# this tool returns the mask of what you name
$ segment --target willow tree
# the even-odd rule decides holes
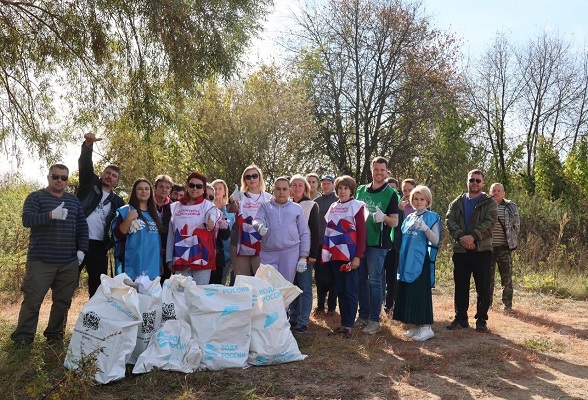
[[[142,138],[144,144],[151,145],[151,138],[173,119],[175,105],[194,92],[195,85],[213,75],[229,76],[239,64],[243,51],[260,28],[259,20],[266,11],[272,0],[87,0],[65,1],[43,0],[32,2],[0,0],[0,141],[10,153],[17,150],[17,144],[24,142],[27,148],[47,159],[52,158],[74,128],[85,129],[96,127],[107,137],[111,131],[126,127]]]
[[[315,119],[321,127],[317,146],[329,157],[340,173],[349,173],[362,182],[369,179],[370,159],[381,154],[390,158],[393,163],[410,163],[423,134],[428,135],[435,119],[435,110],[453,102],[456,90],[457,74],[455,67],[456,44],[450,36],[431,27],[420,4],[396,0],[329,0],[313,8],[302,10],[297,18],[297,41],[291,45],[301,56],[298,60],[315,105]]]

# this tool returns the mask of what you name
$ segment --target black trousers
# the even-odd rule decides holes
[[[88,275],[88,280],[89,298],[93,296],[100,285],[100,278],[101,274],[108,274],[108,260],[106,247],[102,241],[93,240],[89,240],[89,248],[82,263],[79,268],[80,274],[84,267],[86,268]]]
[[[492,251],[481,252],[471,251],[466,253],[453,253],[455,293],[454,297],[455,309],[455,318],[458,320],[467,320],[468,316],[470,279],[473,274],[477,297],[477,310],[475,319],[488,320],[490,278]]]
[[[335,311],[337,304],[337,292],[333,275],[329,265],[329,263],[323,264],[320,259],[317,259],[314,269],[315,277],[315,281],[317,289],[317,310],[323,310],[326,302],[328,311]]]
[[[393,248],[388,251],[384,262],[385,274],[385,284],[384,288],[385,300],[385,309],[389,310],[393,309],[396,295],[397,279],[397,274],[399,259],[399,251]]]

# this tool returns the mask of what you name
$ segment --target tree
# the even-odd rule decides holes
[[[127,126],[149,142],[152,133],[173,119],[173,106],[185,96],[193,94],[195,84],[215,75],[228,77],[235,69],[252,36],[260,30],[259,18],[265,13],[271,0],[239,0],[140,0],[131,2],[123,0],[38,1],[34,2],[0,0],[0,140],[7,148],[21,140],[45,158],[50,158],[73,127],[85,129],[93,126],[120,125],[122,120],[130,119],[131,124]],[[64,104],[59,105],[64,116],[57,115],[55,100],[61,95]]]
[[[472,113],[477,120],[476,131],[482,145],[478,147],[480,152],[489,147],[491,154],[491,169],[501,183],[508,186],[512,156],[517,154],[516,149],[516,128],[509,126],[509,122],[515,118],[516,107],[520,98],[524,82],[517,68],[515,50],[503,33],[499,33],[483,55],[473,64],[467,80],[467,100]]]
[[[155,132],[151,139],[158,142],[147,147],[139,136],[116,133],[116,141],[110,141],[108,157],[118,163],[124,171],[129,171],[129,176],[146,176],[151,178],[160,173],[167,173],[176,179],[183,180],[191,171],[200,171],[210,178],[221,178],[231,185],[239,182],[242,169],[253,162],[261,168],[268,183],[279,176],[314,170],[325,161],[325,157],[315,151],[311,138],[316,135],[316,129],[312,116],[312,110],[305,88],[295,79],[291,79],[276,66],[263,66],[243,81],[223,85],[212,79],[199,86],[198,91],[203,95],[190,97],[183,103],[183,107],[175,118],[175,125],[169,129]],[[126,132],[124,128],[117,132]]]
[[[406,3],[402,1],[372,0],[328,0],[326,5],[303,11],[297,21],[299,41],[291,48],[301,55],[297,60],[303,78],[309,85],[309,90],[315,105],[315,118],[320,127],[319,139],[322,148],[336,167],[338,174],[351,174],[359,181],[366,181],[370,175],[370,161],[374,156],[385,155],[395,162],[409,163],[416,143],[429,132],[436,109],[455,97],[457,73],[454,69],[455,44],[451,37],[430,27],[428,21],[422,14],[420,3]]]

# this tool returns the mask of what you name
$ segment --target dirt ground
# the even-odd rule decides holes
[[[488,333],[478,333],[473,329],[449,331],[444,328],[453,318],[452,289],[435,289],[433,301],[435,309],[435,338],[421,343],[413,342],[402,337],[405,327],[384,317],[384,329],[376,335],[366,336],[357,331],[350,340],[328,335],[329,327],[338,325],[339,317],[313,316],[309,330],[297,337],[301,351],[309,356],[306,361],[263,368],[224,372],[222,378],[231,381],[249,381],[253,378],[258,380],[258,388],[270,381],[268,395],[255,398],[339,399],[588,399],[588,302],[563,299],[532,293],[515,292],[514,306],[515,314],[504,314],[498,295],[489,316]],[[19,304],[4,303],[0,311],[0,318],[15,324],[18,314]],[[71,330],[87,295],[81,292],[76,296],[67,327]],[[39,328],[44,329],[49,309],[47,301],[43,306]],[[470,304],[470,324],[474,323],[475,306]],[[197,398],[208,398],[205,394]]]

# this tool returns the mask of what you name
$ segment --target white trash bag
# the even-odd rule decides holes
[[[182,320],[190,323],[190,319],[188,313],[188,307],[186,303],[185,294],[188,287],[196,286],[196,284],[191,277],[179,275],[172,275],[171,277],[165,280],[162,290],[162,323],[164,323],[168,320]]]
[[[211,285],[195,285],[186,290],[186,299],[189,306],[190,322],[193,336],[203,353],[199,370],[219,370],[227,368],[246,367],[250,343],[252,298],[252,291],[247,287],[236,288],[213,284]]]
[[[64,364],[66,368],[74,370],[78,369],[89,363],[95,363],[97,371],[94,377],[97,382],[105,384],[125,377],[125,367],[136,344],[138,330],[142,320],[139,308],[139,300],[136,290],[102,273],[100,286],[92,298],[85,304],[80,313],[73,332]]]
[[[137,332],[137,341],[134,349],[127,363],[134,365],[139,355],[145,351],[153,334],[160,328],[162,317],[162,288],[160,284],[160,277],[156,277],[152,282],[148,276],[138,276],[134,283],[139,285],[139,290],[138,296],[139,302],[139,308],[142,318],[142,323]],[[130,278],[124,273],[122,273],[114,277],[114,279],[129,285]]]
[[[235,282],[235,287],[249,287],[253,292],[253,300],[251,334],[251,342],[248,363],[257,366],[270,365],[304,360],[307,356],[301,354],[296,341],[290,329],[290,325],[288,321],[281,292],[264,279],[241,275],[237,275]]]
[[[197,344],[191,337],[191,328],[189,324],[182,320],[167,320],[152,337],[147,348],[138,358],[132,373],[137,374],[149,372],[155,368],[166,370],[188,373],[193,373],[198,369],[201,359],[202,353]]]
[[[274,288],[279,289],[282,294],[285,308],[287,308],[303,291],[283,277],[276,268],[270,265],[261,264],[256,272],[255,277],[266,279]]]

